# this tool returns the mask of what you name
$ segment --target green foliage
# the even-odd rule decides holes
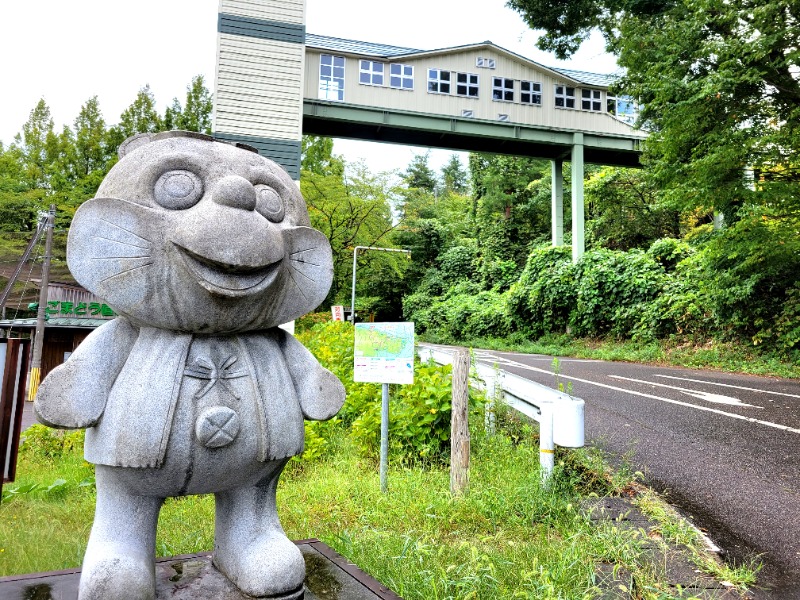
[[[306,451],[303,460],[313,460],[322,456],[330,439],[337,430],[344,430],[363,455],[374,458],[378,456],[380,437],[381,386],[377,384],[353,382],[354,356],[354,337],[352,325],[340,321],[317,324],[311,330],[300,333],[298,337],[324,366],[333,372],[345,385],[347,394],[345,404],[335,419],[326,423],[315,423],[307,425]],[[413,385],[391,386],[390,437],[390,457],[396,461],[445,461],[449,455],[450,425],[450,367],[420,364],[418,360],[415,364],[415,380]]]
[[[688,243],[674,238],[661,238],[653,242],[647,251],[648,255],[663,266],[667,271],[671,271],[675,269],[676,265],[696,252],[696,249]]]
[[[656,188],[641,169],[627,169],[606,167],[590,174],[585,186],[586,208],[586,229],[587,245],[592,248],[602,247],[617,250],[644,249],[657,239],[681,234],[679,214],[674,208],[664,205]]]
[[[667,277],[662,267],[642,251],[635,250],[625,253],[608,250],[597,250],[585,253],[575,268],[577,290],[575,311],[571,318],[571,323],[577,335],[600,335],[611,333],[623,336],[629,332],[643,306],[657,297],[664,287]]]
[[[82,454],[85,435],[85,429],[70,431],[53,429],[41,424],[35,424],[25,430],[24,438],[20,448],[20,456],[27,458],[28,460],[55,459],[71,454]]]
[[[138,95],[130,106],[124,110],[120,117],[120,121],[119,128],[124,139],[137,133],[156,132],[163,130],[163,120],[156,110],[156,102],[154,94],[150,89],[149,85],[146,85],[138,91]]]
[[[307,205],[312,226],[325,234],[331,244],[333,255],[334,278],[329,294],[323,305],[340,304],[349,305],[352,276],[353,253],[355,246],[389,247],[389,236],[395,226],[392,220],[390,200],[392,191],[387,174],[371,175],[363,164],[347,165],[344,172],[319,168],[324,172],[305,171],[301,172],[301,189]],[[370,287],[374,282],[362,268],[374,262],[394,264],[396,273],[405,259],[382,252],[362,252],[359,257],[358,267],[359,271],[357,297],[371,296]],[[388,273],[378,268],[383,277]],[[399,274],[393,280],[400,279]]]
[[[444,284],[453,284],[461,280],[469,280],[475,276],[476,249],[472,246],[461,245],[452,247],[440,254],[438,258],[439,267],[437,275]]]
[[[766,213],[746,218],[721,232],[705,245],[701,254],[703,284],[708,290],[707,298],[716,323],[723,336],[747,336],[757,344],[767,344],[780,350],[788,350],[796,344],[796,334],[792,318],[797,310],[797,286],[800,281],[800,240],[796,233],[796,225],[788,220],[770,218]]]
[[[532,246],[550,237],[549,213],[550,201],[550,165],[547,161],[499,155],[472,155],[470,161],[472,185],[476,198],[476,234],[482,262],[483,286],[488,289],[499,283],[495,266],[501,261],[512,261],[522,266]]]
[[[422,154],[415,154],[411,162],[402,176],[406,187],[411,191],[418,191],[432,193],[436,190],[438,183],[435,173],[429,166],[429,152]]]
[[[468,180],[469,176],[458,156],[453,154],[445,165],[441,168],[442,193],[447,194],[451,193],[458,194],[467,194],[469,186]]]
[[[162,120],[163,129],[175,129],[189,131],[193,131],[210,135],[212,123],[213,101],[211,92],[206,88],[203,76],[199,75],[194,77],[187,87],[185,103],[183,108],[177,98],[173,99],[172,105],[166,109],[165,114]]]
[[[31,231],[35,227],[38,212],[47,208],[51,203],[56,204],[56,228],[67,229],[79,204],[94,196],[103,178],[117,160],[117,149],[126,137],[135,133],[160,131],[166,127],[209,132],[212,106],[210,93],[205,87],[202,76],[194,77],[187,89],[186,107],[182,109],[176,99],[163,118],[157,112],[154,96],[147,85],[141,89],[133,103],[121,114],[119,126],[107,127],[97,97],[92,97],[83,104],[71,127],[65,127],[57,133],[49,108],[43,99],[37,103],[13,143],[7,148],[0,147],[0,231],[9,232]]]
[[[519,280],[511,286],[508,295],[508,309],[513,321],[519,330],[534,336],[540,336],[549,332],[564,332],[571,321],[571,313],[576,303],[577,288],[575,278],[575,269],[572,263],[571,250],[566,247],[543,247],[532,250]]]

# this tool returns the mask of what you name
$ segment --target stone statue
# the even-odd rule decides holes
[[[327,420],[337,413],[344,401],[344,386],[280,325],[315,309],[328,293],[333,274],[331,248],[325,236],[311,227],[305,204],[297,186],[281,168],[246,145],[217,142],[203,134],[172,132],[132,136],[120,148],[121,159],[102,182],[96,197],[84,203],[76,213],[69,233],[67,259],[70,270],[82,285],[107,301],[120,316],[95,330],[62,366],[52,371],[39,388],[34,407],[40,421],[55,428],[87,428],[85,458],[96,465],[97,502],[95,518],[83,564],[79,598],[104,600],[154,598],[155,534],[158,514],[165,497],[214,492],[216,503],[214,565],[244,593],[256,597],[288,599],[303,598],[304,562],[299,549],[285,536],[276,513],[275,496],[278,479],[288,460],[304,448],[304,419]]]

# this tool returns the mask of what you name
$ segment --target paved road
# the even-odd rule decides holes
[[[560,359],[560,379],[564,385],[572,383],[573,395],[585,399],[587,440],[618,457],[627,456],[633,469],[645,473],[646,483],[663,492],[721,547],[730,560],[737,561],[761,554],[765,563],[760,580],[768,589],[755,593],[759,599],[800,599],[800,454],[796,451],[800,438],[800,381],[722,373],[714,371],[656,367],[636,364],[587,360]],[[549,356],[477,351],[478,359],[551,387],[558,387]]]

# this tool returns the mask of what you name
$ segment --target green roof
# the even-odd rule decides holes
[[[51,317],[46,320],[46,327],[65,328],[96,328],[105,323],[109,322],[111,319],[76,318],[60,317]],[[35,328],[37,323],[37,318],[26,318],[24,319],[8,319],[0,320],[0,328]]]

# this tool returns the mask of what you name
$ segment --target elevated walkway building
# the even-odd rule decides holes
[[[541,158],[552,160],[552,244],[563,245],[563,162],[572,163],[572,240],[574,261],[584,252],[583,211],[584,163],[637,167],[645,133],[635,128],[635,105],[627,98],[614,96],[612,76],[544,66],[487,41],[463,46],[424,50],[309,34],[305,30],[305,0],[221,0],[218,27],[218,47],[215,90],[214,136],[220,139],[247,143],[285,167],[295,180],[299,179],[301,136],[306,134]]]

